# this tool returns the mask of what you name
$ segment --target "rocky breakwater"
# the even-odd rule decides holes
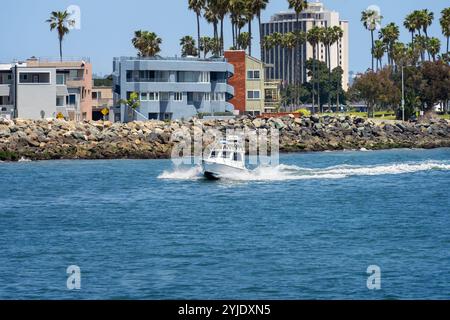
[[[244,117],[234,120],[198,121],[150,122],[134,122],[126,124],[105,122],[69,122],[57,120],[42,120],[38,121],[24,120],[10,120],[0,119],[0,161],[16,161],[24,158],[34,160],[69,159],[157,159],[170,157],[173,145],[171,138],[173,133],[180,130],[192,133],[215,129],[225,133],[227,129],[245,129],[249,130],[274,128],[280,130],[280,151],[285,152],[366,149],[370,150],[398,148],[427,148],[450,147],[450,122],[445,120],[429,120],[417,123],[386,122],[366,120],[362,118],[342,117],[327,117],[312,116],[300,118],[289,117],[277,119],[259,119]]]

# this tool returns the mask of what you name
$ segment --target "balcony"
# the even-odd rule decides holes
[[[69,87],[83,87],[84,85],[84,79],[83,77],[77,78],[79,77],[73,77],[71,78],[67,78],[66,81],[66,86]]]
[[[68,104],[64,107],[68,110],[74,110],[74,111],[78,109],[78,106],[75,104]]]
[[[93,108],[102,108],[109,107],[113,106],[113,100],[111,97],[110,99],[106,98],[102,98],[98,99],[93,99]]]

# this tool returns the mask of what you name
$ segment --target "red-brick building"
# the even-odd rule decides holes
[[[225,51],[224,55],[228,62],[234,65],[234,75],[228,81],[229,84],[234,87],[235,91],[234,98],[229,101],[230,103],[234,105],[236,111],[239,111],[239,114],[244,114],[246,110],[246,55],[245,51]]]

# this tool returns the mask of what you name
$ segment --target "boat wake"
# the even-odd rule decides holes
[[[240,173],[223,176],[221,179],[235,181],[277,181],[300,180],[323,179],[343,179],[356,176],[371,176],[394,175],[430,171],[446,171],[450,170],[450,162],[446,161],[426,161],[428,162],[390,164],[370,166],[357,166],[343,165],[326,168],[305,168],[296,166],[282,165],[274,167],[259,167],[254,170]],[[192,168],[186,169],[179,168],[172,171],[165,171],[157,178],[171,180],[194,180],[203,179],[201,166]]]

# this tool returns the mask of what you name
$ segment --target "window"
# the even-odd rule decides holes
[[[83,80],[83,70],[69,70],[69,79],[73,81],[78,81]]]
[[[205,101],[210,101],[210,93],[205,93],[195,92],[193,93],[192,94],[192,100],[189,100],[190,101],[194,101],[198,102]]]
[[[56,99],[56,106],[59,107],[63,107],[64,105],[64,96],[57,96]]]
[[[200,76],[199,82],[204,83],[209,83],[210,81],[210,73],[208,72],[202,72],[201,71]]]
[[[179,92],[175,92],[174,95],[174,101],[183,101],[183,93]]]
[[[178,82],[187,83],[194,83],[201,82],[200,80],[201,74],[200,72],[186,71],[180,71],[178,72],[177,73],[177,78]]]
[[[227,74],[224,72],[211,72],[210,77],[210,81],[213,82],[222,83],[226,83],[227,79]]]
[[[50,72],[20,72],[19,75],[19,83],[22,84],[50,84]]]
[[[220,93],[212,93],[211,98],[212,101],[225,101],[225,95],[226,94],[218,92]]]
[[[258,90],[249,90],[247,93],[247,99],[252,100],[259,100],[260,98],[260,91]]]
[[[131,70],[127,70],[126,73],[127,82],[133,82],[134,80],[133,71]]]
[[[75,106],[76,104],[76,95],[70,94],[72,95],[67,96],[67,104],[70,105]]]
[[[211,157],[212,159],[216,158],[216,151],[212,151],[211,153]]]
[[[170,100],[170,94],[167,92],[161,92],[160,95],[160,101],[164,101],[166,102]]]
[[[127,82],[170,82],[170,72],[168,71],[164,71],[142,70],[127,70],[126,73]]]
[[[148,94],[148,100],[151,101],[159,101],[159,93],[157,92],[151,92],[149,93]]]
[[[149,113],[148,118],[150,120],[158,120],[159,118],[159,114],[157,113]]]
[[[260,71],[258,70],[249,70],[247,73],[247,79],[250,80],[258,80],[262,79],[260,77]]]
[[[148,96],[149,96],[147,92],[142,92],[140,95],[140,100],[143,101],[147,101],[149,100]]]

